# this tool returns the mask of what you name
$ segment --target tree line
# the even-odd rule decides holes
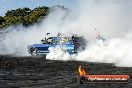
[[[19,8],[15,10],[11,10],[6,12],[5,15],[6,16],[0,16],[0,29],[3,29],[13,25],[18,25],[22,24],[24,26],[29,26],[35,23],[41,22],[44,17],[48,14],[49,8],[50,7],[43,6],[41,7],[34,8],[33,10],[32,10],[26,7],[22,8]]]

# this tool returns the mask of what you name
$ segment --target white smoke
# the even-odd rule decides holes
[[[132,1],[130,0],[77,0],[78,4],[75,9],[73,7],[72,11],[63,10],[63,9],[56,7],[51,9],[49,15],[43,21],[41,24],[32,26],[33,27],[25,28],[21,26],[19,27],[11,27],[6,30],[10,30],[10,32],[5,35],[3,39],[5,39],[0,42],[0,54],[7,54],[24,55],[28,55],[27,52],[27,48],[26,50],[27,45],[36,43],[40,43],[40,40],[44,37],[47,32],[50,32],[54,37],[59,32],[66,34],[74,33],[77,34],[85,36],[89,42],[86,50],[82,52],[81,51],[78,55],[70,56],[67,53],[57,49],[60,52],[56,52],[56,49],[50,49],[51,53],[50,52],[47,56],[48,59],[62,60],[66,60],[70,59],[75,60],[86,61],[97,62],[114,63],[118,66],[132,66],[131,61],[132,61],[131,57],[132,45],[132,33],[131,28],[132,20],[131,15],[132,17]],[[100,46],[98,46],[95,42],[94,32],[94,28],[98,28],[96,29],[106,38],[106,42]]]
[[[49,51],[50,53],[46,55],[46,59],[55,60],[69,60],[71,57],[69,53],[67,52],[65,51],[67,50],[65,50],[58,46],[59,47],[52,48],[54,47],[49,48]]]
[[[86,50],[82,52],[78,53],[78,55],[76,55],[69,57],[69,60],[75,60],[84,61],[97,62],[110,63],[114,63],[118,66],[128,66],[128,67],[132,66],[131,60],[132,61],[131,57],[132,57],[131,53],[132,49],[132,30],[131,32],[132,25],[131,27],[132,21],[131,17],[132,13],[132,9],[131,4],[132,6],[132,1],[128,0],[125,1],[121,0],[78,0],[79,3],[78,10],[76,10],[77,15],[78,14],[74,20],[72,21],[70,20],[69,22],[70,17],[66,18],[69,19],[64,22],[68,24],[65,24],[63,23],[64,26],[62,26],[61,31],[68,32],[70,29],[71,31],[71,32],[83,35],[88,38],[89,43]],[[106,42],[99,44],[94,42],[95,38],[94,37],[94,31],[93,33],[94,28],[97,28],[106,39]],[[50,54],[51,57],[54,57],[54,55]],[[62,56],[60,60],[64,59],[63,58]],[[62,27],[66,27],[68,29],[66,29]],[[54,51],[53,49],[52,53]]]

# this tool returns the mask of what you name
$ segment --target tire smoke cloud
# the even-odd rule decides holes
[[[132,25],[132,17],[131,19],[132,13],[132,1],[130,0],[77,0],[77,5],[71,10],[65,10],[61,8],[57,7],[51,8],[49,13],[47,17],[44,19],[42,23],[34,25],[31,27],[26,28],[22,26],[15,27],[11,27],[7,29],[4,29],[7,31],[2,31],[0,35],[1,35],[0,41],[1,39],[0,46],[0,54],[9,54],[23,56],[28,55],[26,47],[27,47],[27,45],[36,43],[40,43],[40,40],[44,37],[47,32],[51,32],[52,36],[56,36],[58,32],[61,32],[62,34],[71,35],[71,33],[75,33],[76,34],[86,36],[84,37],[88,40],[87,49],[84,51],[80,52],[76,55],[73,55],[69,56],[66,52],[66,55],[60,51],[61,55],[56,56],[57,60],[74,60],[85,61],[96,62],[111,63],[115,63],[115,65],[119,66],[132,67],[131,61],[132,62],[131,56],[132,57],[131,53],[132,51],[132,29],[131,31]],[[97,43],[95,38],[94,31],[95,28],[99,31],[106,40],[103,44],[99,45]],[[48,54],[51,54],[49,55],[48,55],[48,59],[53,59],[55,55],[54,54],[56,50],[57,49],[49,49],[53,52]],[[65,59],[63,57],[64,55]]]

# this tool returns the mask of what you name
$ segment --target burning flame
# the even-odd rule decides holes
[[[83,70],[82,66],[79,66],[79,67],[78,71],[80,76],[84,76],[86,73],[84,69]]]

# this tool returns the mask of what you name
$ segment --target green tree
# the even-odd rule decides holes
[[[2,25],[5,21],[4,17],[0,16],[0,25]]]
[[[43,19],[43,18],[47,16],[49,9],[49,7],[41,6],[43,7],[37,7],[32,10],[26,7],[22,8],[19,8],[15,10],[10,10],[9,12],[9,10],[6,12],[4,17],[0,16],[0,29],[3,28],[4,28],[8,27],[12,25],[16,25],[23,24],[25,26],[29,26],[33,24],[41,22]]]

